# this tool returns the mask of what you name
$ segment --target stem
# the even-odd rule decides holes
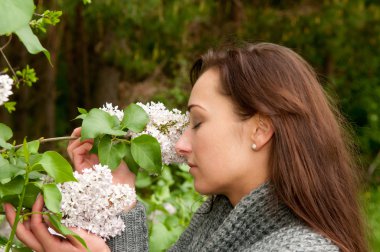
[[[5,252],[9,252],[10,249],[13,243],[13,241],[16,231],[17,226],[20,220],[20,214],[21,212],[24,199],[26,190],[26,187],[29,181],[30,166],[31,165],[27,164],[25,177],[25,181],[23,186],[21,195],[17,209],[16,215],[14,223],[12,227],[12,230],[7,243],[6,245]]]
[[[17,82],[19,82],[18,78],[13,68],[7,58],[3,51],[3,50],[9,43],[11,38],[12,38],[10,35],[10,38],[6,44],[2,47],[0,48],[0,52],[6,62],[8,66],[12,72],[12,74],[13,74],[16,81]]]
[[[1,50],[5,49],[9,44],[12,38],[12,34],[11,33],[8,40],[0,49]]]
[[[41,143],[54,142],[66,140],[74,140],[78,139],[78,137],[64,136],[65,137],[61,137],[45,138],[41,137],[41,138],[37,140]],[[14,148],[17,149],[23,146],[23,144],[18,144],[20,145],[15,145]],[[2,150],[0,150],[0,153],[7,151],[4,149]]]

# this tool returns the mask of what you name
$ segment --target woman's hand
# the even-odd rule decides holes
[[[44,221],[41,214],[34,214],[26,221],[17,223],[16,235],[20,241],[33,250],[39,252],[53,252],[57,251],[64,252],[81,252],[86,250],[81,243],[71,236],[68,236],[67,239],[51,234],[48,229],[48,225]],[[89,249],[93,252],[109,252],[110,250],[104,241],[99,237],[86,231],[72,227],[72,231],[76,233],[84,239]],[[4,204],[4,209],[6,213],[6,217],[10,225],[12,226],[15,219],[16,213],[12,205],[7,203],[8,204]],[[44,203],[42,195],[39,195],[32,209],[33,212],[42,212]]]
[[[93,140],[86,140],[81,142],[80,140],[81,132],[81,128],[76,128],[73,132],[71,136],[73,137],[77,137],[78,139],[69,142],[67,149],[68,154],[70,158],[74,165],[76,171],[80,172],[86,168],[92,168],[93,165],[99,163],[98,157],[94,154],[88,153],[92,148],[93,144]],[[135,174],[130,171],[124,161],[122,161],[118,168],[113,171],[113,183],[127,184],[131,187],[135,187]]]
[[[88,168],[92,168],[92,166],[99,163],[99,159],[98,159],[97,155],[93,154],[89,152],[92,148],[93,144],[93,140],[92,139],[88,139],[83,141],[80,141],[81,133],[81,128],[77,128],[72,132],[71,136],[73,137],[77,137],[77,139],[75,140],[70,141],[68,145],[67,150],[69,156],[74,165],[76,171],[81,172],[82,172],[83,169]]]

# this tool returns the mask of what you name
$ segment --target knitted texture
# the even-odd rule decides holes
[[[123,233],[108,240],[107,239],[107,244],[110,248],[112,252],[141,252],[148,251],[148,232],[146,222],[146,215],[144,206],[139,202],[137,202],[136,206],[128,212],[124,213],[120,215],[124,222],[126,227]]]
[[[226,196],[217,195],[213,203],[210,198],[200,207],[194,215],[190,224],[173,247],[169,249],[170,252],[199,251],[245,251],[264,252],[268,251],[293,252],[303,251],[308,252],[335,252],[339,251],[338,247],[328,240],[305,225],[291,212],[289,208],[280,202],[275,195],[269,183],[266,183],[246,196],[233,208]],[[112,252],[131,251],[148,251],[148,241],[145,220],[145,211],[140,203],[138,208],[127,213],[128,220],[125,224],[128,229],[122,235],[114,238],[109,242]]]
[[[312,230],[305,225],[283,204],[277,199],[270,185],[266,183],[242,199],[234,208],[225,196],[217,196],[210,211],[211,200],[210,199],[203,204],[194,216],[189,226],[181,236],[178,241],[169,251],[173,252],[182,251],[287,251],[323,251],[328,252],[339,251],[338,247],[331,243],[331,241],[323,237]]]

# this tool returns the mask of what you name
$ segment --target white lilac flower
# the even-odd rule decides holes
[[[122,120],[124,116],[124,112],[123,111],[118,109],[118,106],[113,106],[112,103],[107,103],[100,108],[102,110],[109,113],[109,114],[113,116],[114,114],[120,121]]]
[[[5,74],[6,75],[0,75],[0,105],[4,104],[5,102],[9,101],[9,99],[8,97],[13,94],[12,90],[13,80],[12,78]]]
[[[164,203],[163,206],[168,213],[172,215],[176,213],[177,210],[172,204],[168,203]]]
[[[187,126],[188,124],[188,113],[184,114],[177,109],[169,110],[161,103],[150,102],[146,104],[138,103],[136,104],[140,106],[146,111],[149,116],[150,120],[146,127],[144,131],[139,133],[132,133],[132,138],[136,137],[142,134],[147,134],[152,136],[156,138],[160,144],[161,148],[162,156],[162,160],[164,164],[178,163],[182,163],[186,161],[183,157],[178,156],[175,151],[175,145],[178,140]]]
[[[63,214],[62,224],[71,227],[77,227],[85,229],[105,239],[118,235],[125,229],[125,225],[123,221],[118,215],[125,209],[133,204],[136,200],[136,195],[134,189],[125,184],[112,184],[112,177],[111,170],[106,166],[99,165],[93,165],[93,169],[84,169],[82,175],[74,171],[74,175],[78,182],[68,182],[58,185],[62,195],[61,210]]]
[[[160,223],[159,219],[160,217],[161,216],[165,214],[161,211],[159,210],[155,210],[153,211],[148,215],[147,219],[151,221],[155,224]]]

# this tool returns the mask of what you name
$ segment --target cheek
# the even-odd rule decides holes
[[[199,139],[193,147],[193,150],[199,160],[203,165],[207,165],[209,167],[218,167],[224,170],[234,162],[236,154],[238,153],[240,146],[238,141],[237,143],[235,138],[231,136],[231,131],[213,131],[201,134],[199,134]]]

